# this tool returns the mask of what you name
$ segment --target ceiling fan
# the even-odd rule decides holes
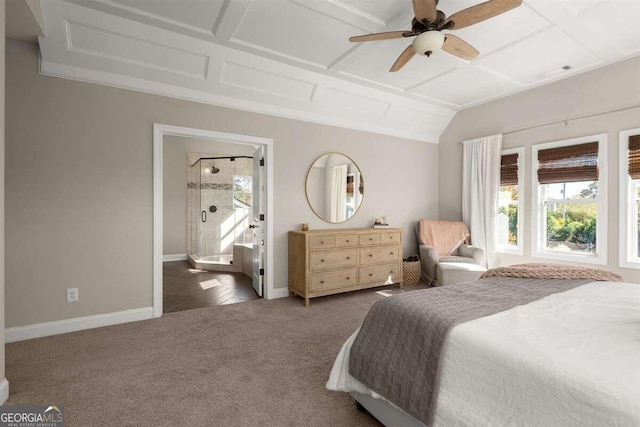
[[[522,0],[490,0],[463,10],[447,18],[445,14],[436,8],[439,0],[412,0],[415,17],[412,21],[412,29],[408,31],[394,31],[349,37],[350,42],[359,42],[394,39],[398,38],[415,37],[412,43],[402,52],[389,71],[394,72],[399,70],[416,54],[429,56],[436,51],[440,50],[469,61],[477,57],[479,53],[476,49],[462,39],[451,34],[443,34],[442,30],[455,30],[467,27],[494,17],[522,5]]]

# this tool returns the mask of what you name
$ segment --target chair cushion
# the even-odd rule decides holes
[[[444,257],[440,257],[439,260],[440,263],[475,263],[473,258],[468,257],[456,256],[448,256]]]
[[[466,282],[477,280],[487,269],[476,264],[465,262],[441,262],[437,265],[436,272],[436,279],[440,287],[443,286]]]

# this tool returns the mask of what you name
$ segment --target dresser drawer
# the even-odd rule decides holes
[[[399,232],[382,232],[381,235],[381,243],[384,244],[393,243],[397,243],[401,242],[401,233]]]
[[[358,246],[359,241],[358,239],[358,235],[336,235],[335,238],[335,247],[347,247]]]
[[[310,271],[315,271],[342,267],[357,266],[357,249],[340,249],[342,250],[324,251],[320,251],[310,252]]]
[[[309,249],[313,250],[314,249],[332,248],[335,247],[335,235],[328,235],[326,236],[317,236],[309,238]]]
[[[388,245],[384,246],[380,246],[368,248],[360,248],[360,264],[377,264],[396,261],[400,260],[401,251],[399,246],[395,245]]]
[[[359,270],[359,284],[366,284],[373,283],[388,284],[397,283],[401,281],[401,273],[402,269],[400,263],[391,263],[389,264],[377,265],[362,267]]]
[[[380,244],[381,240],[380,237],[380,233],[376,232],[377,233],[373,233],[361,234],[359,237],[359,244],[362,245],[369,245]]]
[[[310,281],[310,292],[319,292],[328,290],[354,286],[357,286],[357,268],[350,268],[352,269],[347,269],[317,273],[312,273]]]

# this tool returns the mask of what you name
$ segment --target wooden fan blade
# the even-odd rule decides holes
[[[367,35],[355,36],[349,38],[349,42],[360,42],[380,40],[384,40],[400,38],[405,37],[412,35],[410,31],[395,31],[391,32],[387,32],[370,34]]]
[[[454,14],[447,19],[447,23],[452,21],[453,25],[447,29],[455,30],[470,26],[491,18],[515,8],[522,4],[522,0],[491,0],[463,10]]]
[[[395,72],[399,70],[408,63],[411,58],[415,55],[415,51],[413,45],[409,45],[400,55],[389,70],[391,72]]]
[[[437,0],[412,0],[414,13],[417,20],[422,22],[426,20],[426,21],[431,22],[435,22],[437,18]]]
[[[466,60],[470,61],[474,59],[479,55],[479,51],[465,41],[458,37],[450,34],[447,34],[443,45],[442,50],[448,53]]]

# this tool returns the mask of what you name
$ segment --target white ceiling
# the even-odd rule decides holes
[[[144,91],[247,110],[359,129],[436,143],[456,111],[640,54],[640,0],[526,0],[521,7],[479,24],[453,32],[480,50],[481,55],[470,63],[441,52],[429,58],[417,57],[396,74],[386,71],[411,40],[405,39],[353,44],[347,40],[352,35],[407,29],[413,14],[410,0],[47,0],[41,2],[47,36],[40,39],[42,73]],[[438,8],[448,15],[481,2],[481,0],[441,0]]]

